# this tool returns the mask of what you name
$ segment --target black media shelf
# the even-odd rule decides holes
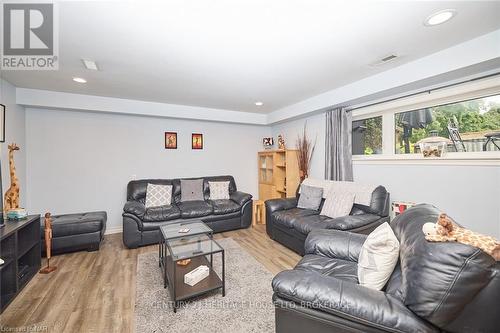
[[[37,273],[41,266],[40,219],[40,215],[31,215],[24,219],[13,221],[6,220],[5,227],[0,229],[0,256],[5,262],[0,267],[0,312],[1,314],[23,288]]]
[[[6,269],[10,266],[9,265],[13,263],[15,261],[11,258],[6,258],[8,259],[2,258],[4,261],[4,265],[3,263],[0,267],[0,271],[4,270],[2,269]]]

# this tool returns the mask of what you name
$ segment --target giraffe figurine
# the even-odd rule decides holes
[[[14,163],[14,152],[20,149],[14,142],[8,146],[9,152],[9,164],[11,184],[10,188],[6,192],[4,198],[4,208],[5,212],[15,209],[19,208],[19,200],[20,186],[19,181],[16,175],[16,171]]]

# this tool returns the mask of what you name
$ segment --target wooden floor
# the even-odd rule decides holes
[[[157,246],[153,245],[132,250],[126,249],[122,244],[121,234],[107,235],[99,252],[80,252],[53,257],[52,263],[58,267],[56,271],[47,275],[38,274],[8,307],[1,316],[0,331],[22,331],[28,328],[37,328],[32,332],[134,332],[134,310],[137,258],[138,254],[148,252],[157,251]],[[216,238],[231,237],[274,274],[282,270],[292,268],[301,257],[270,239],[265,232],[265,225],[256,226],[246,229],[217,234]],[[255,284],[259,281],[248,281]]]

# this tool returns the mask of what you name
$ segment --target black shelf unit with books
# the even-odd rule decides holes
[[[36,274],[41,266],[41,241],[40,215],[31,215],[25,218],[15,221],[5,220],[5,226],[0,229],[0,257],[4,262],[0,267],[0,314]]]

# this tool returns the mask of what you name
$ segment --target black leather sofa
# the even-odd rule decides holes
[[[355,204],[351,210],[350,215],[333,219],[319,214],[324,203],[324,198],[318,210],[312,210],[297,208],[299,193],[295,198],[277,199],[268,200],[265,202],[266,210],[266,232],[273,239],[293,250],[301,255],[304,255],[304,243],[307,236],[312,230],[321,229],[335,229],[345,231],[349,231],[357,233],[368,234],[381,224],[390,220],[389,219],[390,196],[384,186],[379,186],[373,190],[370,206]]]
[[[500,325],[500,263],[479,249],[458,243],[445,242],[441,243],[427,242],[421,229],[424,223],[437,220],[439,211],[431,205],[422,204],[408,210],[396,218],[391,225],[400,243],[400,257],[399,262],[384,289],[380,291],[369,289],[358,284],[357,275],[357,260],[366,235],[331,230],[323,231],[316,230],[311,232],[306,241],[305,255],[294,269],[279,273],[272,282],[274,296],[277,333],[316,332],[446,332],[464,333],[473,332],[489,333],[498,332]]]
[[[193,179],[203,178],[204,201],[193,201],[181,202],[181,190],[180,179],[149,179],[129,181],[127,188],[127,201],[123,210],[123,241],[126,247],[131,248],[157,243],[159,239],[159,227],[166,224],[194,220],[202,220],[216,232],[219,232],[249,227],[252,219],[252,195],[238,191],[233,176],[215,176],[209,177],[188,178]],[[168,206],[145,208],[146,187],[148,183],[166,185],[172,185],[172,204]],[[209,201],[209,186],[208,181],[229,181],[230,200]]]

